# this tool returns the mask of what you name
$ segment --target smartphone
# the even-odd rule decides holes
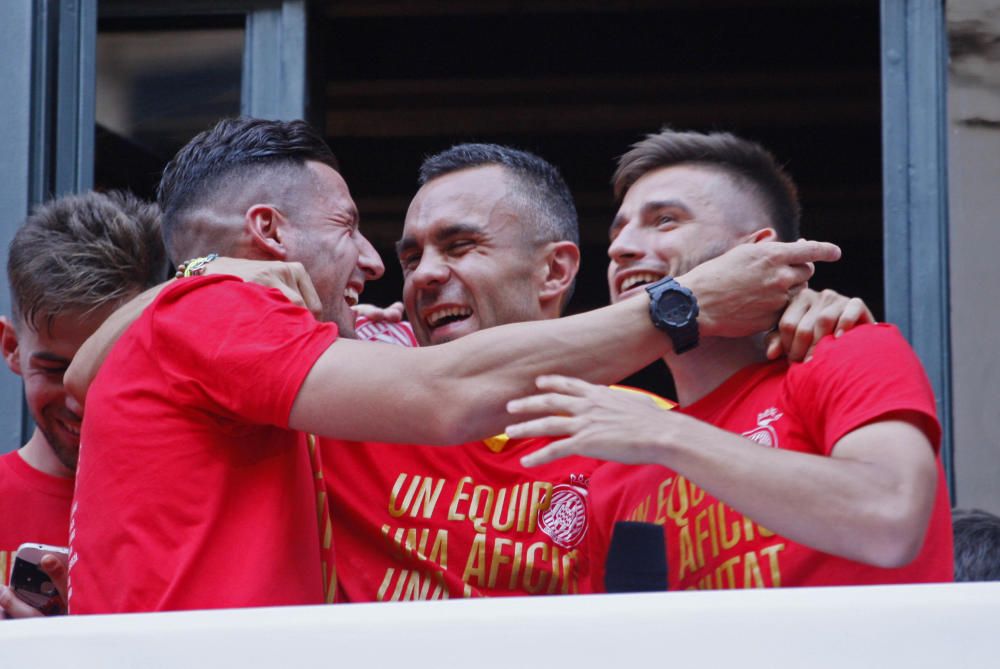
[[[24,543],[16,551],[10,582],[10,587],[20,599],[47,615],[60,615],[66,612],[65,603],[51,579],[38,565],[43,555],[52,554],[66,564],[68,560],[68,548],[32,543]]]

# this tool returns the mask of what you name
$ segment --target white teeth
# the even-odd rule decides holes
[[[349,306],[354,306],[358,303],[359,295],[358,291],[351,287],[346,287],[344,293],[344,297]]]
[[[666,275],[649,272],[645,272],[643,273],[633,274],[622,281],[619,287],[619,292],[625,293],[624,292],[637,285],[655,282],[662,278]]]
[[[472,310],[466,307],[449,307],[434,311],[427,315],[426,320],[431,327],[436,327],[445,319],[451,317],[466,317],[471,316]]]

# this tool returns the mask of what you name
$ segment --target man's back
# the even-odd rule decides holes
[[[89,393],[71,535],[71,611],[83,613],[322,603],[325,599],[313,469],[305,435],[284,429],[293,400],[314,359],[336,338],[336,326],[321,324],[277,294],[229,277],[183,279],[164,291],[115,347]]]

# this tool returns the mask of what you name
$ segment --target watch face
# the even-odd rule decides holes
[[[691,299],[679,292],[675,291],[671,291],[663,295],[659,307],[660,314],[665,322],[670,326],[681,327],[687,325],[693,315],[693,305]]]

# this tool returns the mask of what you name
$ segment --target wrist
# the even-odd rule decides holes
[[[697,299],[694,293],[675,279],[668,276],[644,287],[650,297],[649,308],[649,315],[654,325],[669,337],[675,354],[682,354],[697,347],[699,340],[699,308]]]
[[[719,322],[714,316],[713,299],[714,294],[713,289],[715,284],[711,278],[706,276],[696,267],[686,273],[676,277],[675,280],[690,291],[694,296],[699,307],[699,311],[697,319],[700,338],[718,336]]]

